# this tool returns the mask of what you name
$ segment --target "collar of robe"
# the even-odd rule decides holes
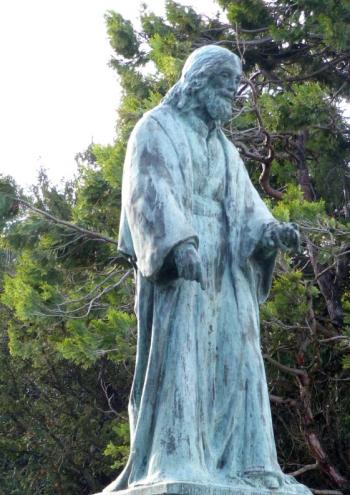
[[[192,111],[183,114],[182,116],[188,126],[199,134],[204,138],[207,139],[210,134],[220,128],[220,124],[214,120],[207,124],[198,116]]]

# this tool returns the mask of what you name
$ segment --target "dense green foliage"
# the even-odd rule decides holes
[[[125,267],[120,264],[115,245],[49,221],[39,213],[24,208],[10,197],[23,197],[9,178],[3,178],[0,185],[3,195],[2,213],[7,219],[1,240],[1,325],[2,333],[0,391],[0,453],[1,492],[14,494],[93,493],[104,486],[113,472],[110,466],[113,462],[104,453],[109,443],[116,438],[114,417],[118,428],[127,431],[126,403],[132,375],[135,340],[135,320],[131,310],[133,293],[131,277],[125,278]],[[43,173],[29,200],[42,211],[71,222],[117,237],[117,222],[120,191],[110,187],[94,163],[85,163],[81,168],[79,180],[61,192],[50,186]],[[122,462],[126,456],[125,447],[118,454]],[[15,202],[17,217],[12,217]],[[126,278],[125,282],[118,288],[119,281]]]
[[[128,451],[127,399],[132,379],[136,324],[133,312],[133,282],[130,268],[118,255],[116,247],[120,201],[121,176],[127,138],[140,115],[157,104],[179,76],[184,59],[196,47],[215,42],[241,55],[246,73],[236,102],[237,112],[225,130],[243,155],[253,180],[278,219],[300,223],[303,247],[298,255],[279,258],[270,298],[262,309],[262,341],[268,373],[276,437],[281,465],[286,472],[297,472],[298,479],[312,487],[349,492],[350,438],[350,218],[350,133],[339,106],[342,100],[349,100],[350,39],[349,34],[350,2],[331,0],[217,0],[227,16],[210,19],[168,0],[164,19],[145,9],[141,14],[141,33],[114,11],[106,14],[107,30],[115,55],[110,65],[117,71],[124,94],[119,109],[116,142],[106,147],[94,145],[79,156],[79,178],[61,190],[51,186],[44,172],[26,197],[10,177],[0,177],[0,313],[1,317],[0,384],[0,493],[39,495],[92,493],[103,487],[123,465]]]

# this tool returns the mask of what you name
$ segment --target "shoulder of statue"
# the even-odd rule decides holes
[[[145,113],[142,117],[137,123],[133,131],[133,134],[138,136],[145,132],[149,132],[156,131],[163,132],[168,135],[171,135],[176,128],[176,121],[177,119],[176,112],[173,108],[168,105],[160,104],[151,110]]]
[[[167,104],[161,104],[156,107],[147,113],[147,117],[155,120],[165,132],[169,133],[169,130],[175,130],[174,127],[176,121],[177,123],[178,117],[177,112],[174,108]]]

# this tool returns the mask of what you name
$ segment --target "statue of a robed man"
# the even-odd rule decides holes
[[[267,386],[259,336],[259,305],[268,295],[277,249],[293,249],[298,243],[298,232],[293,224],[276,222],[253,186],[236,148],[224,135],[221,125],[232,117],[232,104],[241,76],[241,60],[227,49],[212,45],[195,50],[185,63],[181,78],[157,107],[143,116],[134,129],[129,141],[124,170],[119,248],[132,262],[136,269],[138,336],[136,366],[129,407],[131,438],[130,457],[124,470],[105,492],[144,487],[147,493],[200,493],[267,494],[311,494],[309,490],[281,471],[277,460]]]

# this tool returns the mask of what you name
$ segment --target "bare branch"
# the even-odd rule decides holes
[[[110,393],[109,390],[110,385],[106,384],[101,377],[100,384],[102,389],[107,400],[108,405],[109,409],[108,411],[101,411],[106,414],[111,413],[113,414],[120,419],[124,420],[122,421],[127,421],[127,418],[121,414],[112,406],[112,402],[114,398],[115,394],[114,393]]]
[[[327,490],[311,489],[312,492],[316,495],[343,495],[343,492],[336,490]]]
[[[95,285],[91,291],[87,294],[77,299],[69,300],[62,303],[58,304],[59,307],[65,306],[83,301],[89,299],[90,299],[97,290],[104,285],[116,272],[118,267],[114,267],[110,272],[99,284]]]
[[[95,305],[96,301],[98,301],[102,296],[119,287],[125,280],[130,274],[133,271],[130,269],[114,284],[112,284],[106,287],[99,293],[88,302],[77,308],[70,310],[53,310],[47,309],[47,313],[39,312],[34,312],[33,315],[35,316],[50,317],[60,317],[72,319],[79,319],[86,318],[90,313],[93,309],[97,309],[105,306]],[[86,307],[86,313],[75,316],[73,315],[85,309]]]
[[[258,46],[264,44],[269,43],[273,41],[273,38],[269,36],[266,37],[253,39],[254,40],[224,40],[215,42],[214,44],[219,45],[225,45],[230,44],[236,46],[244,46],[242,47],[249,46]]]
[[[264,157],[262,155],[258,154],[252,153],[245,144],[241,141],[235,141],[235,145],[241,149],[245,157],[258,161],[262,161]]]
[[[296,407],[298,403],[295,399],[287,398],[287,399],[277,396],[273,394],[269,394],[269,397],[271,401],[272,402],[279,405],[286,405],[294,407]]]
[[[84,318],[88,316],[89,315],[91,310],[94,303],[98,300],[104,295],[112,290],[113,290],[120,286],[124,281],[130,274],[132,270],[128,270],[121,278],[118,282],[112,285],[107,287],[104,289],[90,301],[87,311],[82,317]]]
[[[263,28],[251,29],[252,30],[248,29],[238,28],[239,32],[251,34],[259,33],[267,31],[270,28],[266,27],[261,27]]]
[[[303,467],[293,472],[287,474],[294,477],[300,476],[306,472],[317,469],[319,469],[319,464],[317,461],[316,463],[303,466]]]
[[[296,82],[306,80],[314,77],[315,76],[320,74],[325,71],[339,62],[340,62],[347,59],[350,55],[350,51],[346,51],[346,52],[330,61],[325,63],[317,70],[303,76],[287,78],[284,82]]]
[[[319,340],[320,343],[324,343],[336,341],[343,340],[348,340],[346,341],[350,342],[350,337],[348,336],[344,336],[338,335],[325,339]]]
[[[252,94],[252,99],[253,103],[252,108],[256,116],[258,123],[258,129],[263,137],[263,146],[268,149],[266,155],[252,153],[242,141],[235,142],[242,149],[245,156],[261,163],[262,171],[258,181],[265,193],[269,196],[279,200],[283,198],[283,193],[273,188],[270,184],[270,174],[272,165],[275,155],[274,149],[272,142],[271,136],[267,131],[264,126],[263,120],[258,103],[258,97],[257,90],[254,83],[254,79],[261,74],[258,70],[250,79],[245,79],[245,84],[251,88]]]
[[[89,238],[93,240],[100,240],[106,242],[111,243],[117,246],[118,242],[115,240],[99,233],[94,232],[79,226],[63,220],[56,217],[51,214],[40,209],[35,207],[30,203],[21,198],[12,198],[17,201],[34,212],[39,214],[43,216],[55,224],[62,225],[69,229],[80,233]]]
[[[291,374],[295,376],[299,376],[304,378],[307,374],[305,370],[300,369],[296,368],[292,368],[282,364],[277,361],[270,356],[264,353],[263,357],[268,361],[274,365],[279,369],[289,374]]]
[[[269,180],[272,163],[272,161],[268,162],[270,163],[262,162],[262,172],[260,176],[259,177],[259,182],[261,186],[265,193],[274,198],[280,200],[283,198],[283,193],[280,191],[273,188],[270,184]]]

